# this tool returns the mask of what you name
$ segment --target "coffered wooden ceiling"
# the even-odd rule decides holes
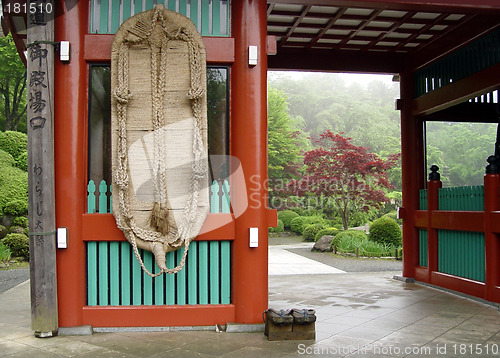
[[[294,69],[359,71],[397,73],[406,65],[418,68],[434,58],[441,56],[485,33],[500,26],[500,1],[491,0],[491,7],[484,1],[470,2],[478,7],[464,6],[467,1],[461,0],[454,1],[459,5],[451,6],[452,1],[445,0],[439,1],[394,0],[378,1],[312,1],[279,0],[267,2],[267,26],[268,34],[276,37],[278,55],[269,57],[269,68]],[[438,2],[442,5],[431,5]]]

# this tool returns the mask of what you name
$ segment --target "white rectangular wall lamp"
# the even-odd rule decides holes
[[[250,228],[250,234],[249,245],[251,248],[255,248],[258,247],[258,228]]]

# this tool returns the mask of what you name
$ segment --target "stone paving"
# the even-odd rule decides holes
[[[317,311],[316,341],[268,341],[262,332],[252,333],[218,333],[210,331],[129,332],[97,333],[87,336],[61,336],[53,338],[39,339],[34,337],[30,325],[29,282],[25,282],[5,292],[0,295],[0,357],[209,357],[333,357],[500,357],[500,313],[497,307],[417,284],[394,280],[393,276],[401,272],[351,273],[336,273],[312,274],[271,274],[269,280],[269,306],[275,308],[313,308]],[[282,263],[292,269],[297,255],[288,256],[292,262]],[[274,259],[274,251],[271,251],[270,266]],[[302,271],[307,263],[301,262]]]

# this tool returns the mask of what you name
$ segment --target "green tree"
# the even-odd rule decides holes
[[[26,115],[26,69],[19,57],[11,35],[9,33],[8,37],[0,38],[0,71],[0,125],[2,130],[26,131],[26,121],[24,120]]]

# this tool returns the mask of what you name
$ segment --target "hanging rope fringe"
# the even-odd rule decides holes
[[[151,19],[149,23],[142,17],[137,19],[134,25],[128,31],[133,37],[129,36],[119,46],[117,60],[117,84],[113,95],[116,101],[116,111],[119,130],[117,137],[117,164],[113,174],[113,180],[119,191],[118,196],[119,213],[115,213],[117,224],[133,247],[134,253],[142,268],[148,275],[155,277],[165,273],[177,273],[184,267],[190,242],[193,237],[192,227],[197,215],[198,199],[202,180],[206,177],[207,170],[206,155],[206,146],[202,132],[204,116],[202,102],[205,94],[204,61],[200,46],[192,35],[183,27],[178,27],[173,32],[164,15],[168,11],[160,4],[148,12]],[[166,89],[166,79],[167,53],[169,41],[184,41],[188,47],[190,76],[190,87],[188,93],[194,118],[193,139],[192,149],[194,158],[191,169],[190,192],[184,210],[183,220],[179,223],[175,223],[168,210],[165,149],[168,145],[164,129],[165,123],[163,103]],[[152,172],[154,191],[154,200],[149,223],[153,230],[142,229],[136,222],[130,210],[128,149],[127,136],[127,114],[128,104],[132,96],[129,86],[129,58],[130,48],[137,45],[147,45],[151,50],[151,77],[154,149]],[[143,262],[138,249],[138,239],[148,244],[161,271],[155,274],[148,271]],[[165,252],[185,247],[184,253],[180,262],[175,268],[166,268]]]

